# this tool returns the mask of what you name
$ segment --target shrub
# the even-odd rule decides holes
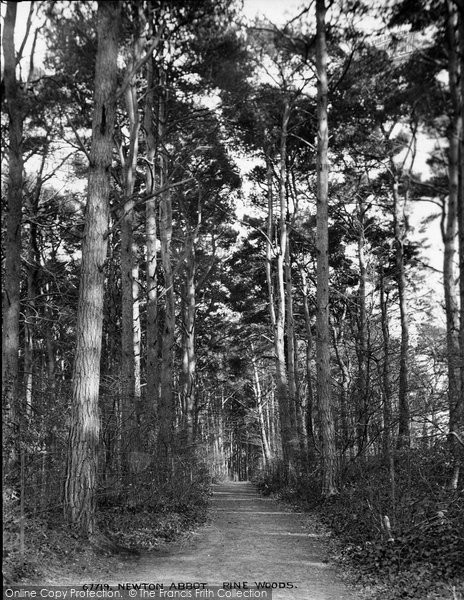
[[[430,449],[412,449],[395,455],[395,481],[393,498],[389,471],[378,457],[370,457],[348,464],[340,475],[343,485],[338,496],[322,501],[319,494],[320,485],[318,471],[289,484],[282,478],[278,469],[261,473],[257,481],[258,488],[264,493],[272,493],[283,499],[307,508],[317,508],[326,524],[330,526],[342,544],[344,557],[361,573],[364,582],[372,582],[381,587],[380,597],[384,600],[403,598],[430,599],[446,598],[461,599],[459,595],[464,586],[463,572],[464,558],[464,490],[450,491],[447,487],[452,467],[446,445],[439,444]],[[385,515],[389,518],[391,532],[385,528]]]

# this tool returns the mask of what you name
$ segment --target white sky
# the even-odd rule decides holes
[[[308,1],[296,0],[244,0],[244,15],[250,19],[256,16],[264,16],[277,25],[285,23],[288,19],[297,14],[299,8],[308,5]]]

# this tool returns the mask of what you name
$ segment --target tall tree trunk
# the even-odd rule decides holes
[[[392,518],[395,519],[396,497],[396,480],[392,442],[392,397],[390,381],[390,374],[391,370],[390,359],[390,338],[388,320],[388,297],[385,291],[385,279],[381,256],[379,267],[380,304],[381,312],[382,342],[383,356],[381,376],[381,384],[383,404],[383,424],[382,447],[383,460],[389,471],[389,492]]]
[[[114,219],[110,219],[110,228],[111,232],[108,237],[107,254],[106,286],[105,295],[105,310],[103,344],[103,355],[106,359],[101,362],[102,373],[106,375],[111,375],[120,370],[121,347],[119,342],[120,328],[119,320],[118,316],[120,312],[119,281],[119,262],[115,248],[116,243],[113,231],[116,227],[116,222],[117,215],[114,215]]]
[[[275,299],[272,270],[274,246],[274,214],[273,201],[272,180],[273,176],[272,171],[272,166],[269,154],[265,150],[266,170],[267,196],[267,226],[266,249],[266,277],[268,292],[268,300],[271,325],[274,331],[276,326]]]
[[[37,299],[40,293],[39,288],[39,280],[41,268],[40,263],[41,258],[38,240],[38,224],[37,220],[40,200],[43,183],[43,174],[48,154],[48,145],[43,152],[34,187],[26,202],[29,228],[27,259],[27,302],[25,308],[25,336],[24,369],[25,399],[26,411],[30,416],[32,407],[34,376],[35,340],[37,325]],[[49,336],[49,330],[47,326],[45,335]]]
[[[132,274],[133,320],[133,344],[134,366],[134,406],[136,421],[136,428],[137,444],[141,444],[141,430],[142,409],[141,386],[141,331],[140,308],[139,262],[137,245],[134,243],[133,251],[134,261]]]
[[[189,444],[194,443],[194,415],[196,403],[195,392],[196,361],[195,348],[195,325],[196,303],[195,274],[196,269],[195,258],[196,232],[189,232],[187,241],[186,258],[184,304],[183,358],[182,367],[182,388],[181,392],[183,404],[185,427],[187,434],[187,440]]]
[[[189,444],[193,444],[196,438],[195,413],[197,408],[196,385],[196,332],[195,328],[196,322],[196,250],[201,222],[201,206],[202,196],[201,189],[198,189],[198,197],[197,214],[195,228],[190,224],[188,211],[186,211],[183,202],[179,202],[184,216],[186,229],[184,254],[185,258],[185,280],[183,288],[182,306],[183,320],[182,351],[182,361],[180,381],[180,392],[182,408],[182,424]]]
[[[316,17],[317,27],[316,50],[316,64],[318,80],[317,91],[318,119],[317,168],[317,317],[316,321],[317,335],[316,343],[317,365],[317,393],[321,423],[322,493],[323,497],[330,497],[338,492],[336,483],[337,467],[334,424],[333,420],[330,378],[329,290],[328,224],[328,125],[327,106],[328,98],[326,28],[325,23],[326,9],[324,0],[316,0]]]
[[[350,442],[348,423],[348,399],[351,381],[349,364],[345,360],[342,355],[341,348],[344,338],[343,321],[346,313],[346,309],[340,319],[340,324],[337,328],[333,326],[333,334],[335,354],[341,374],[340,397],[339,401],[340,405],[341,454],[342,460],[344,460],[346,451],[350,449],[350,455],[353,451],[353,446]]]
[[[26,413],[30,415],[32,410],[34,379],[34,368],[35,338],[37,325],[37,321],[36,317],[37,313],[36,300],[39,295],[39,275],[40,255],[37,243],[37,224],[35,221],[38,205],[33,197],[30,203],[29,235],[28,244],[27,273],[27,303],[25,309],[25,315],[24,332],[25,336],[24,345],[24,374],[25,396],[25,407]]]
[[[400,355],[399,389],[398,396],[398,409],[399,413],[398,420],[399,425],[397,443],[397,448],[406,448],[410,446],[410,419],[409,396],[409,360],[408,356],[409,348],[409,327],[406,297],[406,277],[404,259],[404,239],[405,235],[404,228],[404,218],[400,211],[399,184],[397,175],[394,171],[394,177],[392,185],[393,205],[393,213],[395,248],[395,257],[396,277],[400,314],[401,332]],[[392,170],[396,169],[393,165]]]
[[[458,8],[459,53],[461,58],[460,67],[460,126],[458,126],[460,141],[460,154],[458,163],[459,169],[459,176],[460,182],[458,200],[458,220],[459,242],[460,302],[460,364],[461,390],[464,390],[464,66],[463,62],[464,50],[464,4],[460,0]],[[461,440],[464,441],[464,399],[461,393],[461,403],[459,409],[459,423]],[[461,464],[462,462],[462,448],[461,446]]]
[[[160,381],[161,387],[159,413],[160,427],[160,447],[164,460],[164,467],[167,467],[172,451],[174,418],[173,363],[175,316],[174,282],[172,264],[172,250],[171,246],[173,226],[172,217],[172,203],[171,194],[169,190],[162,192],[160,198],[160,237],[161,259],[164,281],[163,295],[164,301],[164,318],[161,348],[161,368]],[[166,84],[165,75],[162,71],[160,77],[161,87],[160,91],[158,120],[160,149],[159,158],[160,188],[166,186],[167,178],[168,159],[165,148],[166,140]]]
[[[65,487],[65,512],[70,522],[76,524],[84,535],[90,536],[96,529],[97,455],[100,431],[100,423],[98,407],[102,334],[104,285],[109,208],[110,174],[112,158],[117,72],[118,38],[121,4],[114,1],[100,1],[98,5],[98,43],[95,73],[95,90],[87,206],[83,245],[76,332],[77,341],[73,376],[71,425],[69,437]]]
[[[146,244],[146,277],[147,299],[146,333],[147,361],[146,369],[147,373],[146,391],[145,398],[149,408],[157,421],[159,406],[159,396],[158,327],[157,260],[157,204],[155,192],[156,184],[156,140],[154,122],[155,98],[155,83],[153,61],[149,60],[147,64],[147,89],[145,101],[144,120],[144,127],[146,146],[146,172],[145,176],[147,197],[145,211],[146,222],[145,226]]]
[[[120,149],[120,155],[124,176],[124,200],[121,221],[121,283],[122,299],[121,344],[122,357],[121,366],[121,397],[123,413],[123,437],[126,443],[125,456],[129,461],[129,451],[137,449],[139,444],[138,427],[136,413],[140,413],[140,369],[136,372],[136,366],[141,364],[136,359],[136,351],[135,346],[140,343],[137,335],[139,324],[135,318],[138,311],[138,285],[134,273],[138,273],[137,260],[137,250],[133,235],[134,225],[134,194],[138,152],[140,123],[138,109],[136,76],[134,74],[125,91],[125,106],[128,119],[129,145],[127,153]],[[141,34],[137,32],[132,52],[132,56],[127,67],[129,74],[142,55],[143,41]],[[140,31],[141,25],[138,21],[137,26]],[[136,379],[139,383],[136,391]]]
[[[5,15],[3,41],[5,97],[9,121],[8,178],[5,256],[4,289],[2,303],[3,320],[2,337],[2,395],[7,414],[5,441],[7,448],[17,440],[18,419],[20,414],[18,403],[18,369],[21,265],[21,227],[23,192],[23,107],[23,102],[16,75],[16,56],[14,42],[17,2],[8,2]],[[7,452],[5,458],[11,455]]]
[[[366,275],[365,252],[365,233],[364,229],[365,217],[365,207],[364,200],[360,197],[359,199],[357,221],[358,233],[358,255],[359,277],[358,304],[358,332],[356,344],[358,363],[358,382],[357,396],[358,400],[357,413],[357,436],[358,454],[362,454],[367,443],[368,427],[367,384],[367,328],[366,305]]]
[[[276,359],[276,381],[282,440],[282,446],[284,465],[287,477],[292,474],[294,467],[294,460],[296,452],[297,440],[294,405],[291,399],[288,378],[285,348],[286,299],[285,290],[285,266],[288,244],[287,207],[287,194],[286,190],[287,170],[286,162],[287,148],[288,125],[290,113],[289,99],[285,99],[281,130],[279,199],[280,203],[279,225],[280,233],[277,254],[276,274],[277,278],[277,299],[274,342]]]
[[[462,6],[458,8],[449,0],[447,4],[448,11],[447,20],[448,67],[452,108],[449,136],[448,166],[449,180],[449,189],[446,224],[444,230],[445,253],[444,258],[444,282],[447,328],[447,343],[449,390],[449,421],[450,441],[454,463],[453,475],[449,485],[453,489],[457,488],[462,467],[463,452],[459,439],[464,443],[464,400],[462,396],[464,388],[464,206],[463,182],[464,173],[462,149],[463,145],[463,96],[464,85],[462,80],[464,75],[463,60],[459,53],[464,51],[464,18]],[[456,232],[458,232],[460,309],[457,302],[454,271],[455,241]]]
[[[264,462],[265,466],[269,464],[271,457],[271,451],[267,432],[265,422],[263,408],[263,402],[262,389],[254,346],[252,342],[251,347],[251,359],[253,371],[253,387],[256,403],[262,448]]]
[[[383,421],[383,435],[382,439],[383,453],[383,457],[386,464],[388,464],[392,450],[391,444],[392,434],[392,397],[390,379],[391,375],[390,354],[390,340],[388,318],[388,301],[385,291],[385,278],[382,264],[380,262],[379,268],[380,307],[381,311],[382,343],[383,352],[382,371]]]
[[[310,466],[314,462],[316,449],[315,444],[315,437],[313,417],[314,405],[314,397],[311,367],[311,362],[313,358],[313,340],[311,326],[311,320],[309,308],[309,294],[306,271],[303,266],[300,266],[300,272],[302,283],[303,306],[305,321],[306,347],[306,401],[305,420],[307,440],[308,461]]]
[[[279,412],[281,432],[281,448],[285,471],[287,477],[290,466],[290,447],[289,440],[291,435],[288,412],[285,408],[288,404],[288,387],[286,379],[286,372],[284,342],[284,323],[278,321],[285,318],[284,290],[283,277],[283,260],[281,247],[276,248],[274,242],[274,205],[272,183],[272,166],[269,152],[265,149],[267,181],[267,200],[268,204],[267,223],[266,258],[266,275],[268,291],[268,302],[274,345],[276,372],[276,386],[279,405]],[[276,251],[280,253],[277,262],[278,283],[279,287],[277,295],[278,303],[276,309],[276,296],[274,286],[273,255]],[[275,436],[271,437],[275,443]]]
[[[273,378],[270,378],[268,422],[268,426],[270,442],[271,451],[274,456],[278,455],[282,445],[279,435],[280,429],[279,417],[278,410],[276,409],[275,386]]]
[[[460,440],[464,443],[464,399],[462,391],[464,390],[464,63],[464,3],[460,1],[458,11],[459,53],[461,58],[460,89],[460,155],[458,163],[460,174],[460,183],[458,201],[459,260],[460,286],[460,330],[459,334],[460,344],[460,380],[461,392],[460,403],[457,408],[458,424]],[[464,450],[461,444],[459,448],[456,446],[457,461],[460,466],[460,479],[462,483],[464,465]]]
[[[299,394],[299,383],[297,366],[298,362],[293,305],[293,288],[291,264],[290,237],[289,235],[285,256],[285,266],[286,316],[287,363],[287,367],[289,387],[289,400],[292,419],[294,424],[292,427],[293,431],[295,451],[299,450],[298,460],[300,471],[303,472],[307,469],[307,439],[305,433],[303,418]]]

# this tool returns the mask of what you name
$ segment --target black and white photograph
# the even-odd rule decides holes
[[[1,0],[2,407],[3,597],[9,600],[217,599],[274,600],[464,600],[464,0]]]

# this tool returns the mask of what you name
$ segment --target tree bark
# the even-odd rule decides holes
[[[271,451],[267,432],[265,422],[263,408],[263,400],[262,389],[254,346],[251,342],[251,359],[253,371],[253,387],[256,403],[262,448],[263,458],[265,466],[267,466],[271,459]]]
[[[122,362],[121,367],[121,395],[125,446],[125,455],[128,460],[130,450],[138,449],[138,426],[136,416],[140,411],[140,369],[136,372],[136,365],[140,365],[140,361],[136,362],[136,348],[139,344],[139,337],[137,333],[139,329],[139,322],[135,320],[138,312],[138,287],[137,280],[134,274],[138,272],[137,261],[137,249],[133,238],[134,220],[134,191],[138,153],[139,119],[135,75],[127,87],[125,93],[125,100],[126,110],[129,122],[129,149],[126,156],[121,150],[121,159],[124,175],[124,202],[122,210],[121,227],[121,280],[122,302],[121,339]],[[127,68],[130,72],[141,55],[141,40],[137,38],[133,52],[133,57]],[[138,385],[136,390],[136,380]]]
[[[194,417],[196,403],[195,392],[196,363],[195,346],[195,331],[196,299],[195,276],[196,269],[195,256],[195,248],[197,231],[188,232],[187,237],[185,280],[184,307],[183,355],[182,370],[182,388],[181,392],[183,404],[185,427],[187,434],[187,441],[190,445],[195,442]]]
[[[464,27],[462,10],[458,11],[453,2],[448,1],[447,28],[448,54],[448,67],[452,110],[449,134],[448,167],[449,188],[446,221],[443,233],[445,245],[444,264],[444,283],[447,331],[449,421],[450,441],[454,464],[453,474],[450,483],[451,489],[457,489],[462,465],[462,449],[456,435],[464,438],[464,401],[462,395],[464,388],[464,206],[464,198],[463,185],[464,173],[462,149],[463,145],[463,97],[464,93],[462,55],[460,61],[459,53],[464,51]],[[458,234],[459,268],[459,290],[460,302],[457,301],[456,279],[454,269],[456,234]]]
[[[383,355],[381,375],[382,388],[383,413],[382,458],[389,471],[389,490],[391,510],[391,515],[395,520],[396,498],[396,480],[394,458],[392,444],[392,397],[390,379],[390,373],[391,369],[390,360],[390,338],[388,320],[388,297],[385,291],[385,278],[382,264],[380,261],[379,269],[380,306],[381,310],[382,343]]]
[[[46,152],[44,152],[35,187],[31,194],[28,204],[29,214],[29,228],[27,259],[27,303],[25,309],[25,318],[24,331],[25,335],[24,364],[25,406],[26,413],[30,415],[32,410],[34,381],[35,340],[37,325],[37,311],[36,300],[39,294],[40,253],[37,236],[37,217],[41,188],[41,180],[46,156]]]
[[[398,409],[399,413],[398,420],[399,425],[397,443],[398,448],[408,448],[410,445],[410,419],[409,396],[409,359],[408,355],[409,349],[409,331],[408,314],[406,298],[406,276],[404,260],[404,231],[403,218],[400,212],[399,183],[397,175],[395,172],[392,185],[393,205],[393,214],[395,249],[396,282],[397,284],[400,314],[401,332],[400,355],[399,389],[398,396]],[[392,165],[393,170],[396,168]]]
[[[172,452],[174,419],[173,364],[175,312],[174,279],[172,265],[172,249],[171,245],[173,229],[171,192],[167,190],[160,195],[160,238],[161,260],[164,282],[163,294],[164,302],[164,315],[163,332],[161,346],[161,363],[160,384],[161,388],[159,409],[160,431],[159,441],[165,469],[167,466]],[[165,75],[162,71],[160,78],[160,92],[158,121],[159,129],[159,176],[160,188],[164,187],[167,181],[168,158],[165,150],[166,138],[166,84]]]
[[[279,248],[274,247],[274,204],[272,186],[272,167],[269,153],[265,148],[265,154],[267,178],[267,200],[268,204],[267,223],[266,256],[266,275],[268,291],[268,303],[273,336],[276,371],[275,377],[281,430],[281,450],[285,473],[287,477],[290,467],[290,441],[291,431],[289,423],[288,404],[288,389],[285,360],[284,339],[285,307],[282,245],[283,239],[286,244],[286,217],[285,198],[283,199],[284,205],[284,238],[282,238],[282,206],[281,210],[281,233]],[[273,252],[279,252],[276,265],[278,285],[276,307],[276,295],[274,287],[273,260]],[[284,114],[283,127],[288,123],[288,117]],[[275,441],[275,436],[271,438]]]
[[[306,347],[306,400],[305,421],[307,440],[308,463],[310,467],[315,460],[316,450],[313,412],[315,407],[311,367],[311,362],[313,358],[313,339],[311,327],[311,320],[309,308],[309,302],[308,298],[309,294],[306,271],[302,265],[300,271],[302,285],[303,305],[305,321]]]
[[[3,320],[2,339],[2,393],[7,415],[5,442],[7,448],[17,440],[18,419],[20,414],[18,403],[18,367],[20,303],[21,251],[21,231],[23,192],[23,100],[16,76],[16,56],[14,42],[17,2],[8,2],[5,15],[3,39],[5,97],[9,122],[8,177],[5,256],[4,289],[2,303]],[[5,458],[12,455],[7,451]]]
[[[65,512],[69,521],[77,526],[84,535],[91,536],[96,530],[97,453],[99,444],[100,422],[98,407],[102,334],[105,260],[106,260],[109,209],[110,175],[112,157],[117,74],[118,37],[121,3],[113,1],[100,1],[98,5],[98,44],[96,61],[94,107],[87,206],[83,245],[76,332],[77,342],[73,376],[71,425],[69,437],[65,489]]]
[[[341,433],[340,440],[341,458],[343,462],[345,455],[349,448],[351,456],[353,452],[353,446],[350,441],[348,422],[348,402],[351,379],[350,374],[350,365],[346,361],[342,355],[341,348],[344,338],[343,322],[346,314],[346,308],[340,318],[338,327],[333,326],[333,334],[335,355],[341,374],[340,396],[339,400],[340,408],[340,427]]]
[[[365,213],[365,207],[363,199],[359,197],[358,204],[357,226],[358,228],[358,255],[359,277],[358,304],[358,331],[356,348],[357,350],[358,366],[357,399],[358,397],[357,416],[357,438],[358,454],[361,456],[368,441],[368,417],[367,394],[367,328],[366,305],[366,275],[365,252],[365,233],[364,229]]]
[[[301,408],[299,393],[298,363],[297,348],[293,303],[293,287],[291,265],[290,237],[289,235],[285,256],[285,269],[286,315],[287,366],[289,389],[289,400],[292,420],[294,424],[292,427],[293,432],[295,451],[299,449],[298,461],[300,472],[307,471],[307,440],[304,429],[303,414]]]
[[[338,493],[336,481],[337,467],[334,426],[331,401],[330,365],[329,300],[328,222],[328,116],[327,112],[328,94],[326,30],[325,21],[326,11],[325,0],[316,0],[316,24],[317,28],[316,47],[316,66],[318,79],[317,92],[318,135],[317,146],[317,317],[316,322],[317,336],[316,343],[317,365],[317,392],[321,422],[322,496],[329,497]]]
[[[147,264],[146,271],[147,304],[146,329],[147,363],[146,369],[147,373],[146,392],[145,397],[156,423],[158,418],[159,398],[158,323],[157,258],[157,204],[155,192],[156,184],[156,140],[154,122],[155,98],[155,83],[153,61],[149,60],[147,64],[147,91],[145,100],[144,123],[146,146],[146,160],[147,164],[145,175],[147,200],[145,210],[146,260]]]
[[[460,183],[458,201],[458,220],[459,242],[460,304],[460,330],[459,334],[460,346],[460,380],[461,392],[460,403],[457,408],[458,423],[460,439],[464,441],[464,398],[462,392],[464,389],[464,63],[464,6],[462,2],[459,5],[458,18],[459,46],[458,46],[461,59],[460,67],[460,156],[458,161],[460,176]],[[462,444],[459,449],[456,448],[457,461],[460,466],[460,479],[462,484],[464,456]]]
[[[279,194],[280,207],[279,222],[280,233],[277,254],[276,274],[277,278],[277,299],[274,341],[276,360],[276,381],[281,430],[284,466],[287,477],[291,475],[295,466],[294,462],[296,452],[297,438],[294,406],[290,394],[285,349],[286,317],[285,268],[288,244],[287,205],[286,185],[287,173],[286,161],[287,149],[288,124],[290,115],[290,108],[288,99],[286,97],[282,121],[280,152],[280,171]]]
[[[392,397],[390,379],[391,375],[390,354],[390,340],[388,320],[388,300],[385,291],[385,278],[382,264],[379,264],[379,279],[380,299],[383,355],[382,366],[382,386],[383,408],[383,435],[382,439],[383,453],[383,457],[386,464],[388,464],[392,450],[391,444],[392,432]]]

